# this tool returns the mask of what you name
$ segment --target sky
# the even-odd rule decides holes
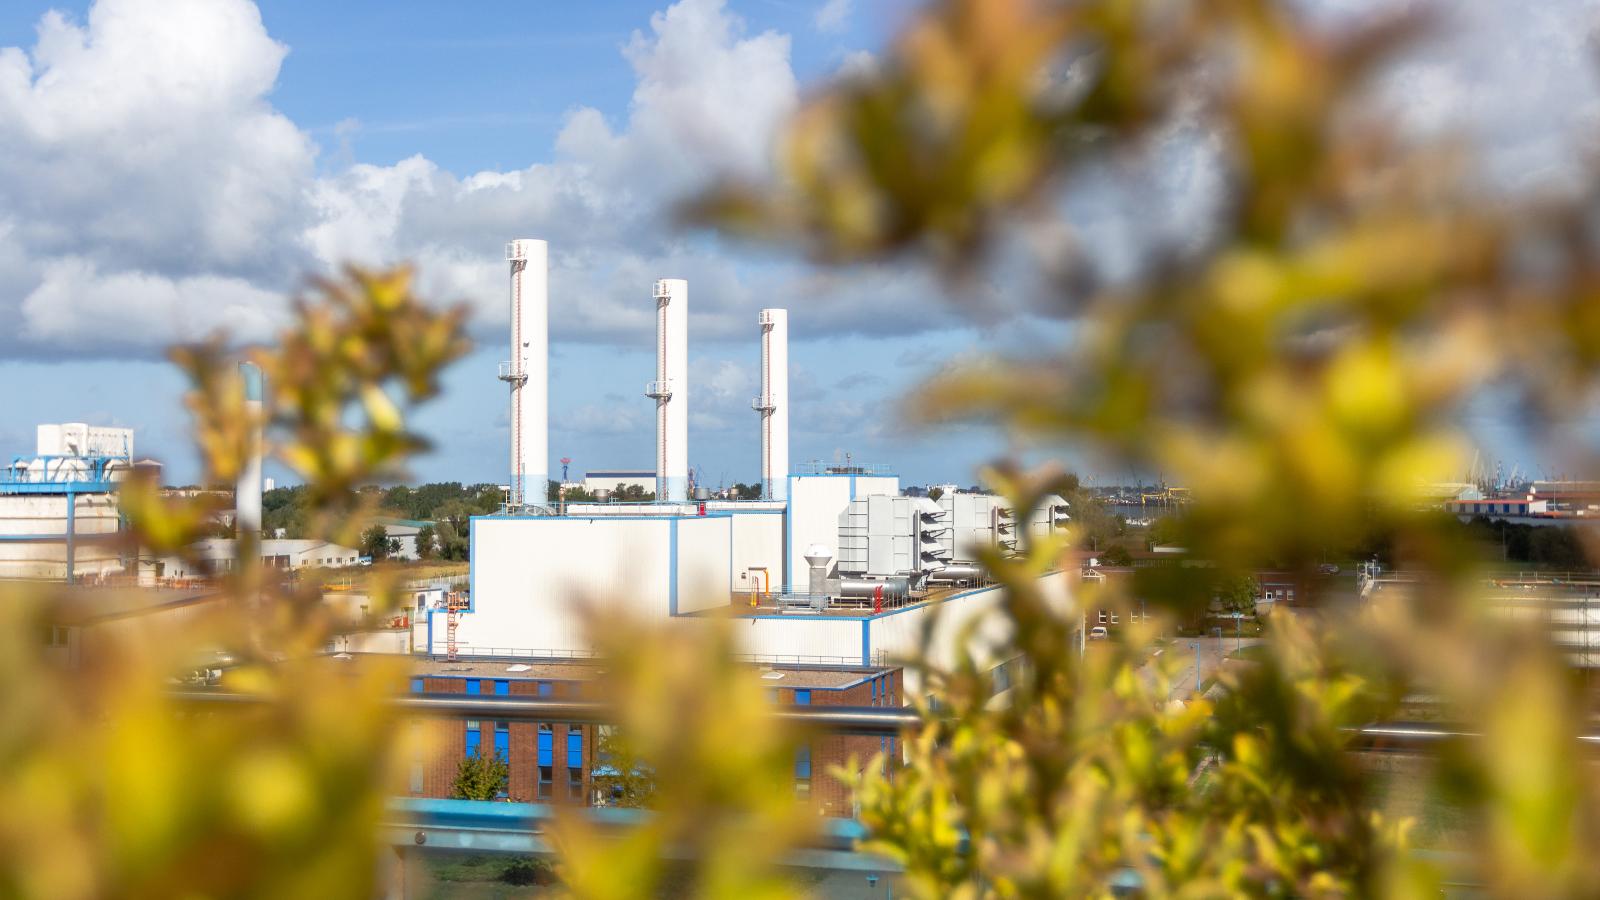
[[[1045,350],[1070,340],[1072,328],[1025,279],[1003,271],[954,295],[931,274],[906,265],[820,270],[782,253],[673,228],[666,212],[718,173],[767,173],[775,131],[809,86],[872,58],[912,8],[910,0],[700,0],[588,3],[438,3],[209,0],[112,0],[52,4],[16,0],[0,5],[0,395],[0,457],[30,451],[35,423],[73,421],[135,427],[138,454],[163,458],[175,483],[197,475],[179,400],[183,382],[161,356],[164,346],[224,329],[241,342],[269,339],[307,278],[343,264],[416,263],[424,296],[470,304],[477,349],[445,374],[446,393],[415,420],[437,447],[413,466],[413,480],[505,481],[508,455],[506,388],[494,375],[508,337],[504,242],[522,236],[551,242],[551,470],[648,468],[653,460],[651,283],[661,277],[690,280],[690,460],[708,486],[757,479],[758,309],[774,305],[791,309],[792,460],[874,462],[898,472],[907,483],[972,482],[978,465],[1015,447],[983,427],[912,431],[899,414],[905,392],[930,371],[977,352]],[[1569,176],[1600,124],[1592,47],[1594,0],[1554,0],[1526,10],[1494,0],[1453,3],[1451,25],[1385,78],[1383,100],[1416,133],[1462,133],[1481,145],[1495,178],[1554,184]],[[1063,190],[1074,241],[1111,277],[1132,270],[1143,248],[1201,233],[1223,184],[1217,141],[1179,122],[1126,170],[1094,172]],[[1304,0],[1335,24],[1395,6],[1378,0]],[[1492,444],[1515,446],[1514,428],[1492,410],[1475,410],[1471,424]]]

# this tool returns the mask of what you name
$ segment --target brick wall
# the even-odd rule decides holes
[[[510,747],[508,797],[511,801],[588,804],[591,791],[590,781],[594,755],[592,726],[551,725],[553,744],[552,789],[550,798],[538,798],[537,723],[511,722],[509,726]],[[422,768],[422,790],[411,792],[411,796],[446,798],[450,796],[460,761],[466,753],[466,721],[458,719],[425,719],[417,721],[428,739],[425,757],[415,763]],[[581,795],[577,800],[569,797],[566,751],[569,729],[582,735]],[[423,679],[424,692],[465,694],[465,679],[458,677],[427,677]],[[529,680],[506,679],[512,696],[538,696],[538,682]],[[495,720],[480,720],[480,748],[485,752],[493,752]],[[552,681],[551,697],[572,696],[578,687],[577,683]],[[479,679],[486,692],[492,692],[493,678]]]
[[[825,735],[814,738],[811,744],[811,777],[809,801],[820,815],[849,817],[854,815],[852,792],[833,772],[836,768],[859,773],[881,752],[892,766],[899,755],[899,738],[866,736]],[[843,690],[811,689],[810,706],[898,706],[903,704],[901,670],[895,669],[876,677],[879,690],[875,693],[872,679]],[[779,702],[791,704],[795,702],[794,689],[780,691]]]

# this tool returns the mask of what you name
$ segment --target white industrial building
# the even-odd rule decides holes
[[[121,528],[115,491],[117,484],[133,470],[133,434],[131,429],[96,427],[81,423],[38,425],[34,455],[17,457],[0,472],[0,577],[72,581],[82,576],[97,577],[123,572],[125,565],[119,539]]]
[[[738,619],[737,635],[748,653],[763,660],[863,664],[910,656],[931,632],[936,659],[949,660],[960,634],[999,639],[1004,618],[990,615],[1001,595],[981,577],[973,544],[1017,551],[1023,535],[1047,533],[1066,521],[1066,504],[1057,497],[1020,524],[1000,498],[963,493],[936,501],[901,496],[898,476],[860,465],[793,473],[788,465],[787,313],[767,308],[757,314],[761,359],[761,392],[750,404],[759,417],[763,499],[756,501],[693,500],[689,497],[687,442],[687,282],[665,278],[654,283],[650,296],[656,315],[657,368],[644,393],[657,404],[655,487],[659,503],[570,503],[561,515],[551,515],[525,497],[502,514],[473,518],[469,603],[453,611],[436,602],[421,613],[422,647],[433,653],[575,656],[592,651],[587,629],[618,615],[675,621],[689,627],[710,617]],[[547,333],[543,242],[517,241],[512,246],[539,246],[538,253],[512,252],[513,353],[544,360],[547,348],[528,346],[526,335]],[[530,389],[546,394],[541,371],[515,360],[502,366],[502,377],[511,382],[513,474],[549,471],[548,458],[529,459],[529,449],[547,447],[543,399],[534,415],[525,398]],[[1048,575],[1066,601],[1065,574]],[[603,489],[612,490],[622,473],[605,473]],[[538,285],[538,302],[529,304],[529,285]]]
[[[624,488],[637,487],[644,491],[652,492],[656,491],[656,473],[652,470],[618,469],[586,471],[581,487],[592,494],[603,499],[611,494],[620,486]]]
[[[210,538],[189,546],[188,558],[173,556],[139,560],[138,578],[141,585],[164,585],[208,578],[235,569],[237,556],[237,540],[232,538]],[[269,538],[260,540],[260,557],[262,565],[272,568],[289,569],[314,568],[343,568],[361,564],[360,550],[318,539],[289,539]]]

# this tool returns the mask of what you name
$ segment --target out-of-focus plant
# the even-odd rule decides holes
[[[149,602],[105,589],[93,592],[4,586],[0,596],[21,622],[0,636],[0,674],[6,682],[0,721],[0,894],[19,897],[372,896],[380,870],[378,818],[411,749],[386,705],[405,675],[395,664],[332,659],[321,654],[336,625],[315,584],[283,581],[281,570],[263,568],[255,544],[245,541],[215,597],[178,616],[154,615],[86,631],[77,664],[50,655],[37,638],[43,628]],[[221,339],[173,352],[194,386],[188,394],[206,485],[232,482],[263,432],[266,449],[303,476],[316,499],[320,535],[348,535],[355,526],[349,486],[394,475],[423,442],[404,428],[403,410],[435,394],[437,369],[465,352],[462,309],[431,310],[411,292],[408,271],[351,272],[297,304],[295,322],[274,345],[235,355]],[[209,500],[165,497],[152,477],[141,473],[122,485],[121,507],[128,524],[128,555],[142,565],[166,555],[192,556],[190,545],[209,525]],[[224,710],[184,707],[170,697],[189,672],[216,666],[220,653],[233,657],[224,684],[261,702]],[[247,358],[266,372],[268,390],[258,415],[247,405],[238,363]],[[380,611],[392,598],[383,584],[373,583],[370,604]]]
[[[625,767],[624,779],[635,779],[648,769],[649,787],[633,784],[634,797],[647,806],[641,825],[621,829],[573,812],[559,818],[554,832],[564,885],[578,898],[659,897],[667,886],[691,896],[735,899],[795,896],[795,885],[778,870],[786,854],[813,831],[816,817],[794,796],[794,758],[802,734],[772,717],[763,686],[735,656],[737,646],[726,624],[711,620],[689,628],[635,623],[595,614],[589,634],[605,660],[605,671],[594,688],[616,703],[615,728],[608,737],[609,765]]]
[[[1390,714],[1406,692],[1422,689],[1483,736],[1452,747],[1432,782],[1466,812],[1459,866],[1501,896],[1590,896],[1600,882],[1600,860],[1588,851],[1600,813],[1593,776],[1576,755],[1587,703],[1546,643],[1485,612],[1472,551],[1424,509],[1428,486],[1464,469],[1459,419],[1473,392],[1494,382],[1516,386],[1545,413],[1571,412],[1591,398],[1600,354],[1600,263],[1592,192],[1555,201],[1481,192],[1463,152],[1401,141],[1365,103],[1367,78],[1424,23],[1412,16],[1319,33],[1289,4],[1270,1],[945,0],[931,4],[874,65],[816,93],[793,118],[773,184],[728,183],[699,199],[690,214],[735,232],[797,244],[827,262],[905,258],[963,272],[988,263],[985,252],[1022,223],[1054,222],[1062,208],[1055,188],[1102,161],[1132,154],[1181,110],[1214,133],[1225,154],[1222,206],[1201,247],[1158,257],[1125,282],[1085,293],[1092,279],[1066,278],[1057,306],[1078,316],[1073,342],[1055,357],[995,358],[947,371],[913,398],[920,419],[989,421],[1035,440],[1057,439],[1192,489],[1171,536],[1216,570],[1170,569],[1148,597],[1185,617],[1229,580],[1273,565],[1311,579],[1319,560],[1383,538],[1416,579],[1402,601],[1328,612],[1307,624],[1277,615],[1269,652],[1258,664],[1224,669],[1219,694],[1169,704],[1170,654],[1153,658],[1141,629],[1082,659],[1069,643],[1081,613],[1040,594],[1038,575],[1063,563],[1060,546],[1041,542],[1020,558],[985,560],[1005,588],[1010,640],[923,675],[943,704],[908,745],[908,768],[891,780],[869,775],[858,783],[875,848],[901,859],[921,896],[1053,896],[1104,893],[1129,876],[1151,895],[1429,893],[1438,876],[1406,851],[1406,823],[1381,817],[1370,780],[1348,752],[1351,725]],[[1020,653],[1030,661],[1003,705],[988,699],[984,666]],[[1003,473],[1017,509],[1030,509],[1041,484]],[[1539,747],[1517,749],[1517,732]]]

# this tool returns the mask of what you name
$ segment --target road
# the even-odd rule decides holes
[[[1233,637],[1217,638],[1213,637],[1203,638],[1178,637],[1160,653],[1164,656],[1168,654],[1176,654],[1183,662],[1183,666],[1174,679],[1169,699],[1184,699],[1197,689],[1196,664],[1198,657],[1199,671],[1198,681],[1202,685],[1215,676],[1221,660],[1242,645],[1247,647],[1261,642],[1259,638],[1244,638],[1242,642]]]

